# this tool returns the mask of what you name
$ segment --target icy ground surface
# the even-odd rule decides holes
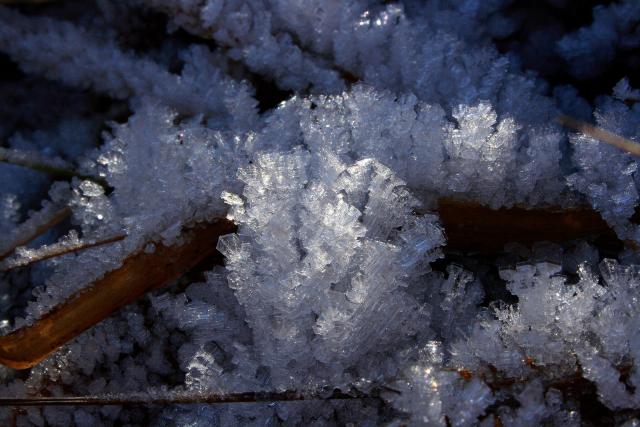
[[[0,330],[4,333],[32,323],[69,297],[121,265],[132,253],[154,250],[151,239],[169,245],[180,242],[183,227],[225,216],[239,227],[216,244],[224,260],[140,299],[81,335],[26,372],[0,367],[0,395],[8,397],[146,393],[344,390],[377,395],[371,399],[208,405],[0,408],[0,424],[26,426],[173,425],[427,425],[440,426],[639,425],[640,419],[640,229],[634,216],[639,203],[638,158],[584,134],[564,129],[553,120],[563,113],[640,143],[640,91],[631,73],[640,61],[640,2],[631,0],[607,3],[548,0],[535,7],[508,0],[349,1],[337,0],[68,0],[41,6],[0,6],[0,94],[0,157],[15,162],[33,161],[79,172],[75,178],[63,178],[0,162],[0,255],[17,236],[29,234],[57,210],[70,208],[72,216],[29,244],[32,249],[45,245],[72,245],[124,233],[126,239],[0,274]],[[531,248],[512,241],[498,254],[451,252],[437,205],[442,198],[496,208],[563,209],[586,207],[597,211],[620,240],[614,248],[588,236],[568,242],[537,242]],[[39,251],[19,248],[13,261],[26,262]]]

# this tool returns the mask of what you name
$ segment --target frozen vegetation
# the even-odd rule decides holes
[[[4,334],[33,322],[140,251],[154,252],[154,241],[169,246],[180,243],[182,228],[226,216],[237,225],[237,232],[219,238],[220,261],[149,294],[91,328],[26,372],[0,367],[1,397],[203,393],[294,390],[329,395],[335,388],[360,398],[212,405],[115,406],[0,408],[0,424],[26,426],[173,425],[419,425],[438,426],[639,425],[640,409],[640,229],[634,216],[639,204],[638,158],[581,132],[566,130],[553,120],[563,113],[640,143],[640,91],[631,74],[640,59],[640,2],[629,0],[601,5],[559,0],[540,1],[539,10],[510,0],[349,1],[345,0],[99,0],[87,2],[69,0],[39,6],[0,6],[0,59],[7,76],[0,84],[0,174],[0,257],[57,215],[71,214],[0,264],[15,267],[41,254],[121,235],[126,238],[0,274],[0,329]],[[498,208],[557,209],[590,208],[599,214],[619,239],[613,247],[587,235],[571,241],[524,246],[515,239],[497,253],[451,251],[438,206],[443,199]],[[578,6],[589,18],[567,25],[534,15],[544,9],[561,15]],[[540,63],[562,62],[562,72]],[[623,70],[611,80],[611,62]],[[32,162],[50,171],[33,170]]]

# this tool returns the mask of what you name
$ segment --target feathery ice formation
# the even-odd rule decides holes
[[[437,426],[638,425],[640,421],[640,229],[634,216],[639,203],[638,158],[585,134],[564,129],[553,120],[564,114],[640,143],[640,92],[633,78],[640,41],[640,5],[633,0],[592,7],[575,1],[543,0],[536,8],[510,1],[218,0],[108,0],[0,7],[0,87],[7,100],[0,108],[0,257],[26,264],[53,247],[70,253],[0,274],[0,329],[4,334],[33,324],[137,255],[185,244],[184,229],[224,217],[234,222],[238,231],[218,239],[218,253],[178,279],[130,304],[69,342],[27,372],[0,367],[0,397],[126,394],[218,393],[339,390],[362,398],[214,405],[35,407],[19,411],[0,407],[0,424],[33,425],[420,425]],[[499,253],[452,249],[438,208],[444,199],[495,209],[589,209],[599,214],[619,240],[613,246],[587,234],[566,242],[523,244],[516,236]],[[77,252],[70,246],[113,236],[127,237]],[[28,167],[37,162],[59,172]]]

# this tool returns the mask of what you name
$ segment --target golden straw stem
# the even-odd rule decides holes
[[[556,118],[556,122],[566,127],[573,129],[591,137],[609,144],[637,156],[640,156],[640,144],[633,141],[590,124],[565,115],[562,115]]]

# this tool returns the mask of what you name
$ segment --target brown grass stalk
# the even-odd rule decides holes
[[[209,224],[197,226],[185,233],[186,243],[169,247],[158,243],[153,254],[142,251],[127,258],[121,267],[108,273],[104,277],[60,305],[32,324],[0,338],[0,363],[13,368],[22,369],[28,368],[38,363],[59,347],[102,320],[118,309],[129,304],[151,290],[164,286],[172,282],[215,251],[217,238],[234,230],[233,224],[225,220],[218,220]]]
[[[214,253],[218,237],[234,231],[235,225],[226,220],[219,219],[186,231],[187,243],[170,247],[158,244],[154,253],[139,252],[127,258],[122,267],[109,273],[44,316],[33,324],[0,338],[0,363],[16,369],[28,368],[36,364],[59,347],[102,320],[116,310],[134,301],[148,292],[171,283],[208,256]],[[442,199],[438,211],[447,236],[447,251],[500,252],[506,242],[518,242],[528,245],[538,241],[548,241],[559,242],[595,236],[605,237],[617,242],[616,236],[597,213],[589,209],[545,209],[505,208],[496,210],[474,203]]]

